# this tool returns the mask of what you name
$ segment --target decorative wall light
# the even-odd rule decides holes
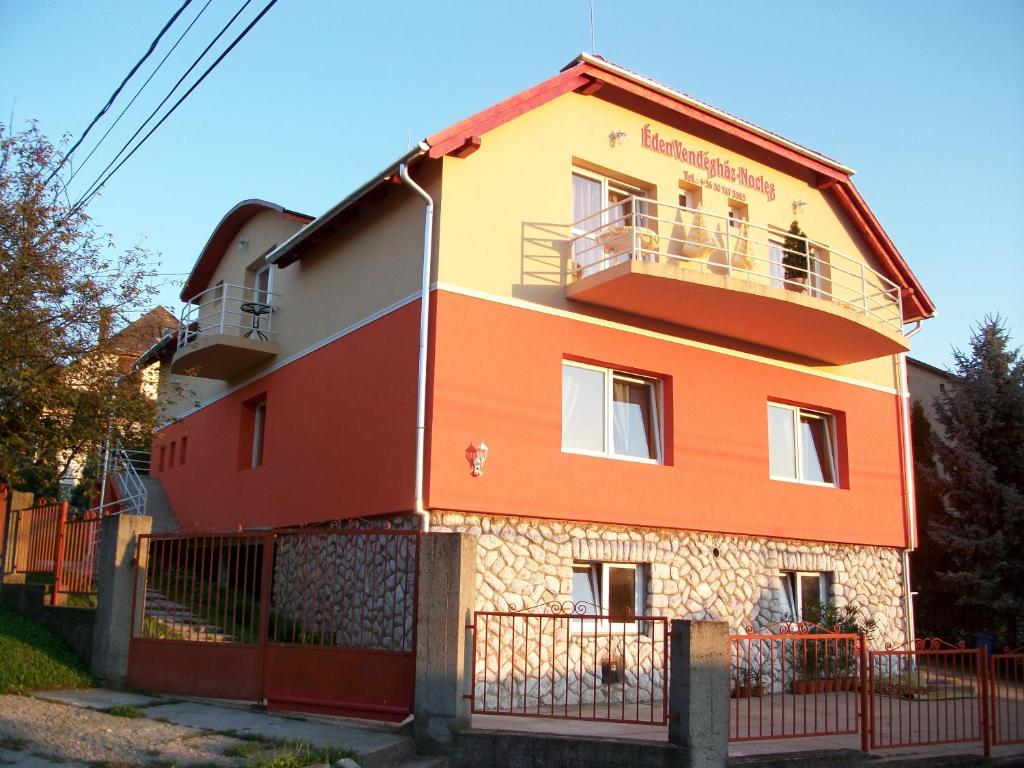
[[[243,237],[238,240],[237,243],[239,248],[244,249],[248,247],[249,243],[248,239]]]
[[[474,445],[472,441],[465,451],[466,459],[472,468],[471,475],[475,477],[483,475],[483,466],[487,458],[489,450],[485,442],[481,440],[478,446]]]
[[[805,201],[801,199],[794,199],[792,202],[792,208],[794,215],[796,215],[802,212],[802,208],[806,205]]]
[[[621,130],[613,131],[609,134],[609,140],[610,146],[622,145],[627,135],[625,131]]]

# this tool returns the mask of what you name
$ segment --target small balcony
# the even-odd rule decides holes
[[[900,288],[878,271],[815,240],[751,222],[632,196],[572,224],[570,265],[566,294],[568,298],[668,322],[816,361],[839,365],[909,350],[903,330]]]
[[[275,303],[281,297],[277,294],[232,284],[221,284],[198,294],[181,311],[176,352],[172,360],[171,373],[223,380],[232,379],[251,367],[275,357],[279,352],[274,325],[274,317],[278,309]]]

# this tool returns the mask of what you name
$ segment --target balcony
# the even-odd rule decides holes
[[[172,360],[171,373],[223,380],[232,379],[251,367],[271,359],[279,353],[273,319],[278,309],[274,303],[280,298],[278,294],[231,284],[222,284],[198,294],[183,308],[180,318],[176,352]]]
[[[570,268],[566,290],[567,298],[664,321],[829,364],[843,364],[906,351],[910,346],[903,333],[900,287],[879,272],[816,241],[770,227],[639,197],[627,198],[572,225]]]

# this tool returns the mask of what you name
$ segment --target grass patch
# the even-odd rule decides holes
[[[349,750],[337,748],[316,748],[305,742],[296,741],[277,743],[260,740],[250,740],[245,743],[234,746],[224,753],[228,757],[245,757],[244,768],[303,768],[311,764],[322,763],[332,764],[345,757],[354,757],[355,753]]]
[[[6,610],[0,609],[0,694],[23,694],[33,690],[88,687],[93,685],[93,680],[83,665],[72,653],[64,642],[48,631],[25,618]]]
[[[106,710],[107,714],[117,717],[136,719],[145,717],[145,715],[139,707],[132,705],[117,705]]]
[[[74,593],[68,593],[63,599],[63,605],[67,607],[84,608],[96,608],[98,604],[98,597],[96,594]]]

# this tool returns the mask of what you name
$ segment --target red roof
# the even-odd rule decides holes
[[[181,300],[187,302],[207,288],[228,246],[242,227],[257,214],[267,211],[275,211],[285,218],[305,225],[314,220],[311,216],[286,209],[276,204],[257,199],[249,199],[236,204],[222,219],[215,228],[183,286],[180,296]]]

